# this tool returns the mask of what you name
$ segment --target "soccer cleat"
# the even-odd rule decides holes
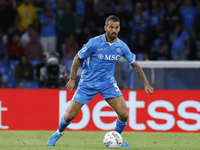
[[[50,137],[49,138],[47,142],[47,146],[54,146],[55,144],[58,140],[64,133],[65,132],[60,133],[57,131]]]
[[[127,142],[123,141],[121,147],[131,147]]]

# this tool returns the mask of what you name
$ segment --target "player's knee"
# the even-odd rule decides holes
[[[70,122],[71,121],[76,117],[75,113],[69,113],[65,114],[65,117],[64,118],[66,122]]]
[[[125,112],[119,116],[119,119],[124,122],[126,122],[127,121],[129,116],[128,111]]]

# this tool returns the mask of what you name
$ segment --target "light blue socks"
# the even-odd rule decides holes
[[[58,129],[59,132],[63,132],[71,122],[67,123],[64,119],[64,114],[63,117],[61,119]]]
[[[114,131],[116,131],[121,134],[122,130],[123,131],[127,124],[127,122],[125,122],[121,121],[118,117],[117,119],[116,126]]]

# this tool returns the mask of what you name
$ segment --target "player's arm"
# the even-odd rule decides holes
[[[149,94],[147,95],[151,95],[153,93],[154,89],[154,88],[150,86],[148,81],[143,71],[143,70],[139,64],[135,61],[132,63],[131,64],[131,65],[135,71],[135,72],[140,79],[143,83],[145,87],[145,91]]]
[[[75,82],[77,71],[79,67],[80,62],[80,58],[79,57],[77,53],[73,60],[72,65],[70,76],[70,78],[66,86],[67,90],[72,91],[73,87],[74,89],[75,83]]]

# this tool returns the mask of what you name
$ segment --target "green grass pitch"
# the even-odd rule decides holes
[[[62,137],[56,144],[56,146],[50,147],[46,146],[46,143],[49,136],[55,132],[51,131],[0,131],[0,150],[68,150],[104,150],[108,149],[103,145],[103,137],[106,132],[96,132],[70,131],[66,131]],[[129,148],[118,148],[124,150],[200,150],[200,133],[165,133],[133,132],[122,132],[122,138],[132,146]]]

